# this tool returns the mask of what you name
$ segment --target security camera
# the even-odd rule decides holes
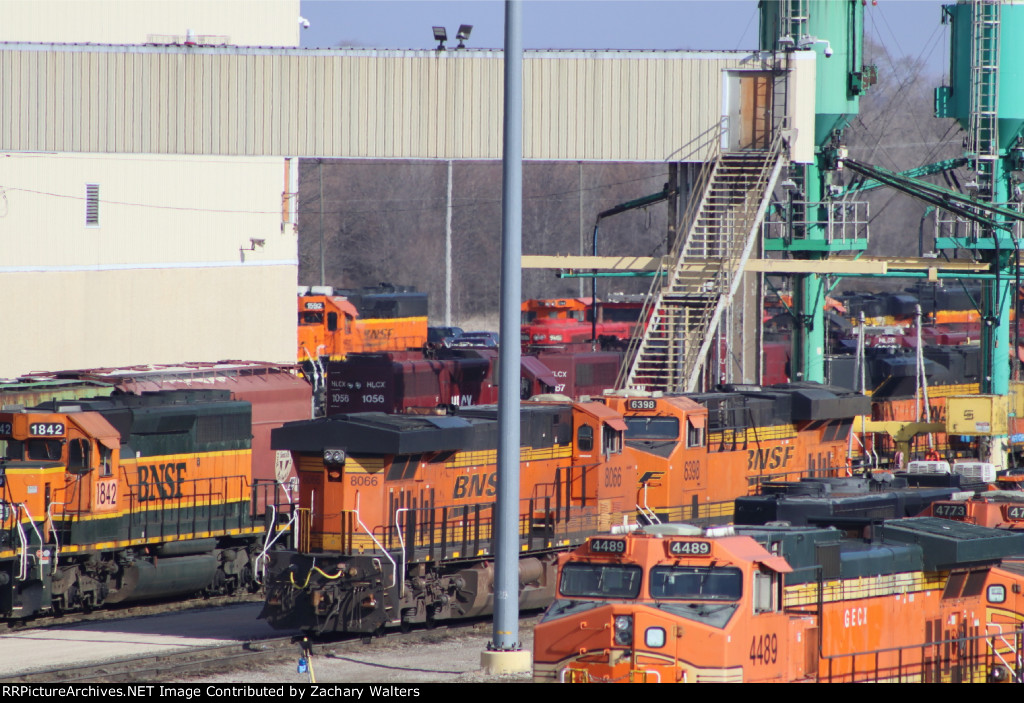
[[[303,29],[308,29],[310,26],[310,22],[306,18],[299,16],[298,21],[300,25]]]
[[[824,51],[824,55],[826,58],[830,58],[833,54],[833,50],[830,46],[826,46],[826,47]]]

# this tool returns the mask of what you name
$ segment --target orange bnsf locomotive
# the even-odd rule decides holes
[[[262,556],[278,535],[250,508],[261,491],[270,514],[277,514],[275,484],[255,485],[251,478],[252,409],[248,402],[230,400],[229,391],[168,391],[106,398],[48,402],[34,408],[0,411],[0,583],[0,618],[17,619],[115,603],[199,593],[216,594],[252,587]]]
[[[734,498],[754,493],[763,481],[834,475],[847,470],[850,433],[854,418],[870,411],[868,399],[848,391],[811,384],[789,384],[765,389],[755,386],[732,386],[730,392],[682,396],[636,395],[628,392],[608,394],[603,398],[610,408],[622,414],[627,427],[626,442],[637,462],[640,488],[637,503],[643,513],[654,514],[651,521],[674,521],[727,522],[732,516]]]
[[[574,552],[561,556],[557,598],[534,631],[534,679],[543,682],[944,682],[1021,680],[1024,563],[1008,559],[1024,552],[1024,535],[933,518],[911,518],[875,523],[868,538],[848,538],[836,529],[801,527],[730,527],[702,529],[680,524],[652,526],[630,534],[594,536]]]
[[[496,407],[462,408],[453,416],[363,414],[339,415],[303,423],[291,423],[273,432],[273,447],[291,450],[299,478],[298,552],[274,554],[263,615],[276,628],[373,634],[390,624],[411,625],[492,612],[494,511],[498,430]],[[596,526],[607,528],[632,516],[635,503],[636,467],[622,447],[624,426],[620,416],[598,402],[532,402],[523,404],[521,419],[520,587],[522,608],[544,607],[553,596],[554,552],[582,541]]]
[[[348,354],[356,352],[397,351],[422,347],[427,341],[427,295],[408,289],[382,284],[377,287],[354,291],[335,289],[329,286],[300,287],[298,293],[298,363],[318,367],[327,361],[344,359]]]
[[[497,424],[495,407],[461,408],[449,416],[351,414],[286,425],[273,433],[273,448],[291,451],[299,479],[299,550],[293,554],[275,555],[264,615],[276,628],[373,633],[390,624],[409,624],[490,613],[491,541],[496,475]],[[828,389],[801,387],[768,392],[728,393],[696,398],[609,393],[597,402],[553,401],[523,404],[520,480],[521,606],[542,607],[553,596],[554,554],[581,542],[596,527],[682,515],[708,521],[726,521],[732,513],[732,498],[754,491],[761,479],[836,472],[844,464],[850,423],[861,406]],[[838,417],[826,420],[809,417],[828,408]]]

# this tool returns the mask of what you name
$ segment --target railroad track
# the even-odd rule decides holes
[[[0,627],[6,626],[9,631],[20,631],[101,621],[140,617],[169,613],[220,607],[245,603],[263,603],[264,597],[261,592],[257,594],[244,594],[225,596],[199,597],[183,601],[177,600],[120,606],[108,606],[87,612],[78,611],[59,615],[47,615],[25,620],[16,620],[6,621]]]
[[[185,650],[74,666],[61,665],[1,678],[0,684],[65,684],[182,682],[192,678],[220,674],[231,671],[296,661],[301,655],[300,636],[285,636],[208,646],[199,646]],[[342,658],[358,654],[364,656],[376,650],[385,650],[420,642],[436,642],[457,638],[475,631],[489,630],[490,620],[457,621],[431,629],[418,629],[405,633],[395,630],[367,642],[357,636],[336,640],[313,641],[314,661],[332,657]],[[536,614],[523,620],[524,626],[531,627],[537,620]]]
[[[180,681],[183,675],[199,675],[211,673],[222,673],[228,665],[240,667],[277,661],[287,654],[298,656],[297,646],[289,636],[262,640],[192,648],[184,651],[75,666],[59,666],[0,679],[2,684],[27,684],[46,683],[51,684],[122,683]]]

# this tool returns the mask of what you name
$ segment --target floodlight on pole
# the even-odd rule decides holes
[[[445,50],[445,43],[447,40],[446,28],[442,26],[433,26],[433,35],[435,40],[439,42],[438,46],[435,48],[438,50]]]
[[[459,42],[457,49],[465,49],[465,41],[468,40],[472,31],[473,27],[472,25],[462,24],[459,28],[456,38]]]

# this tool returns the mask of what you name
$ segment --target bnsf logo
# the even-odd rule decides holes
[[[765,449],[754,449],[748,450],[748,463],[747,470],[752,471],[774,470],[787,467],[793,454],[794,450],[794,446],[777,446]]]
[[[459,476],[456,479],[452,497],[458,499],[472,497],[481,497],[485,496],[492,497],[496,495],[497,485],[497,472]]]
[[[186,464],[182,462],[139,467],[139,501],[146,501],[159,499],[182,498],[182,492],[181,487],[185,480]]]

